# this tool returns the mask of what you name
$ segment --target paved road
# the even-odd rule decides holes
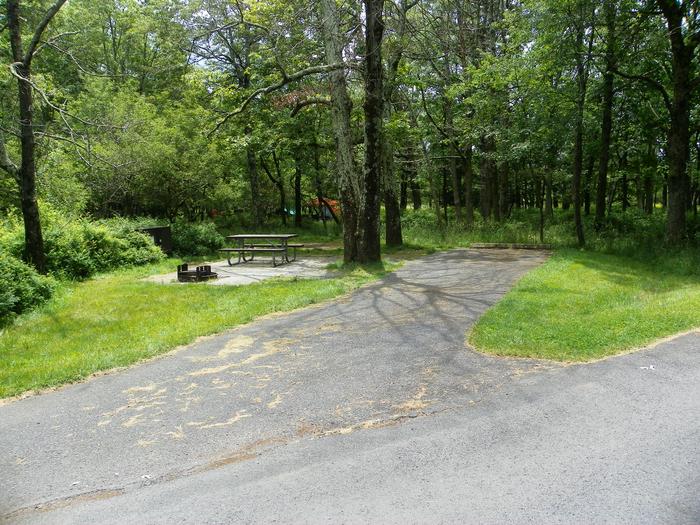
[[[700,336],[689,335],[651,349],[589,365],[565,366],[484,357],[464,349],[464,330],[521,275],[543,259],[534,253],[453,251],[412,262],[392,276],[337,303],[268,319],[200,342],[180,352],[121,373],[106,376],[56,392],[0,406],[0,515],[9,523],[125,523],[378,522],[389,523],[474,522],[567,523],[700,523]]]

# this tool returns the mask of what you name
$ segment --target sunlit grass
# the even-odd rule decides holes
[[[64,285],[56,297],[39,310],[22,317],[0,334],[0,397],[12,396],[28,390],[48,387],[81,379],[95,372],[128,365],[191,342],[197,337],[218,332],[250,321],[268,313],[286,311],[327,300],[352,290],[383,275],[388,269],[384,266],[341,268],[336,278],[319,280],[279,280],[244,286],[212,286],[204,284],[163,285],[140,280],[146,275],[171,271],[176,261],[171,260],[148,268],[134,269],[107,274],[85,282]]]
[[[670,255],[667,259],[646,262],[625,257],[573,250],[560,250],[546,263],[525,276],[501,301],[481,318],[469,335],[469,342],[479,350],[500,355],[542,358],[567,361],[587,361],[645,345],[657,339],[700,326],[700,277],[686,266],[683,257]]]

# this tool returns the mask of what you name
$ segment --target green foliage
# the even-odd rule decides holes
[[[225,238],[218,232],[215,224],[211,222],[204,222],[190,223],[183,221],[177,221],[172,226],[173,248],[176,254],[184,255],[206,255],[213,254],[224,245]]]
[[[99,272],[103,272],[120,267],[140,265],[160,260],[165,257],[161,250],[154,245],[150,237],[141,233],[121,227],[110,228],[107,224],[100,224],[81,217],[68,217],[45,205],[42,209],[42,224],[44,232],[44,241],[47,258],[47,267],[50,273],[62,279],[85,279]],[[23,230],[18,220],[7,220],[0,239],[0,247],[16,257],[20,257],[23,249]]]
[[[0,326],[6,324],[17,316],[45,302],[51,297],[56,284],[53,279],[40,275],[31,267],[18,259],[0,251]]]
[[[448,209],[448,226],[439,228],[433,211],[425,209],[417,211],[407,211],[402,218],[405,241],[428,248],[466,247],[475,242],[529,243],[539,243],[539,211],[531,209],[513,210],[509,218],[501,222],[484,220],[476,213],[473,225],[469,228],[455,222],[453,209]],[[629,209],[624,212],[615,209],[608,217],[601,231],[595,231],[592,216],[584,217],[584,223],[588,250],[632,257],[663,259],[670,249],[665,240],[665,215],[661,213],[649,215],[637,209]],[[544,243],[561,248],[573,247],[577,245],[574,233],[573,212],[556,209],[552,218],[544,220]],[[700,228],[700,221],[689,220],[689,247],[696,247],[700,241],[697,233]]]

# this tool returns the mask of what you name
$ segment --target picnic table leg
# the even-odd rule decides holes
[[[239,239],[238,242],[238,246],[241,250],[240,252],[239,250],[239,255],[243,260],[243,262],[248,262],[252,261],[254,257],[254,253],[251,252],[251,254],[248,259],[246,257],[244,249],[245,249],[245,239]]]
[[[238,260],[236,263],[232,263],[231,261],[231,257],[230,252],[228,252],[227,259],[228,265],[231,266],[237,265],[241,264],[241,252],[237,252],[238,256]]]
[[[283,239],[282,243],[284,250],[282,253],[283,255],[283,259],[286,263],[290,263],[290,261],[288,255],[288,241],[287,239]]]

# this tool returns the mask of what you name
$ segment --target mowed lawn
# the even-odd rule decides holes
[[[698,259],[670,256],[659,262],[573,250],[562,250],[555,253],[547,263],[528,274],[498,303],[479,320],[468,336],[469,343],[478,350],[496,355],[541,358],[565,361],[588,361],[646,345],[659,338],[700,327],[700,276],[692,266]]]
[[[334,279],[270,281],[246,286],[212,286],[204,284],[166,285],[144,282],[141,278],[150,273],[168,271],[164,264],[156,267],[127,270],[102,276],[89,281],[65,286],[44,308],[23,317],[0,333],[0,397],[12,396],[29,390],[45,388],[80,379],[102,370],[128,365],[191,342],[197,337],[214,333],[245,323],[265,314],[290,310],[336,297],[380,277],[386,272],[384,266],[345,269]]]

